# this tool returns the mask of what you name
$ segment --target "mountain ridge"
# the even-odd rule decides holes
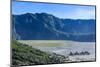
[[[94,19],[75,19],[77,20],[73,19],[62,19],[54,16],[50,14],[44,13],[34,13],[36,14],[29,13],[25,13],[27,14],[17,15],[12,15],[13,25],[12,29],[13,27],[14,31],[13,29],[13,38],[15,35],[15,39],[28,40],[67,40],[82,41],[95,41],[95,26],[96,24]],[[50,36],[52,37],[47,37]]]

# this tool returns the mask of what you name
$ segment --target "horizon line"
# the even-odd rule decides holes
[[[91,18],[87,19],[86,17],[86,19],[78,18],[77,19],[73,18],[64,18],[58,17],[52,14],[44,12],[33,13],[31,12],[25,12],[27,13],[15,14],[12,13],[12,15],[18,15],[31,14],[42,14],[42,13],[51,15],[58,18],[63,19],[67,19],[80,20],[96,20],[96,18]]]

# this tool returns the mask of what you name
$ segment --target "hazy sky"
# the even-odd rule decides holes
[[[77,19],[95,19],[95,6],[84,6],[80,5],[82,6],[78,5],[70,5],[66,4],[68,5],[60,4],[54,4],[40,3],[26,2],[13,2],[12,5],[12,13],[15,14],[23,14],[28,12],[29,13],[43,13],[41,12],[45,13],[43,12],[48,13],[60,18],[64,18]]]

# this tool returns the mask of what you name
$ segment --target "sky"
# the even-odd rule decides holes
[[[27,2],[19,2],[13,1],[12,4],[12,14],[16,15],[28,13],[34,13],[32,14],[37,13],[46,13],[51,14],[57,17],[67,19],[95,19],[95,6],[89,6],[77,5],[73,5],[69,4],[71,5],[67,4],[66,5],[64,4],[55,4],[51,3],[53,4],[48,3],[50,4],[46,3],[41,3]]]

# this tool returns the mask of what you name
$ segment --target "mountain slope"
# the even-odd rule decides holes
[[[40,50],[27,45],[28,44],[23,44],[18,42],[14,40],[12,42],[12,66],[15,67],[23,66],[24,64],[24,66],[27,65],[37,65],[50,64],[54,64],[55,63],[56,64],[61,63],[65,63],[65,60],[63,60],[67,58],[65,56],[53,53],[47,53]]]
[[[67,40],[82,41],[88,41],[90,42],[95,41],[95,24],[96,26],[95,20],[91,19],[87,20],[80,19],[76,20],[72,19],[62,19],[54,16],[50,14],[44,13],[34,13],[36,14],[29,13],[25,13],[27,14],[18,15],[14,15],[12,16],[13,20],[12,18],[13,22],[13,36],[15,39],[28,40]]]

